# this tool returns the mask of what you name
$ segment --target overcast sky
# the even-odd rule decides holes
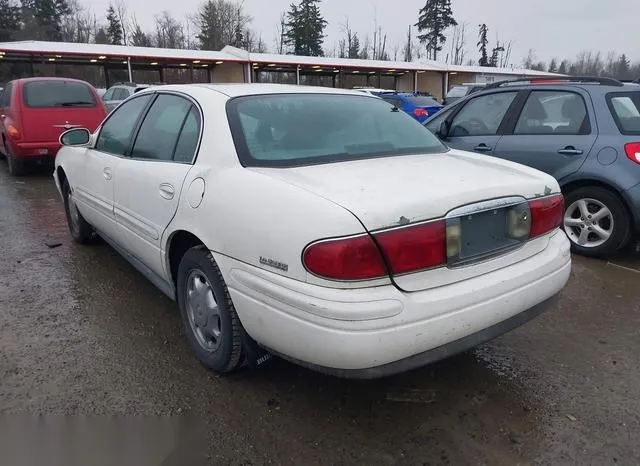
[[[459,23],[466,22],[468,28],[467,57],[477,59],[477,26],[482,22],[487,22],[491,44],[495,43],[497,33],[501,40],[513,41],[512,63],[517,66],[530,48],[535,49],[538,59],[546,61],[553,57],[574,57],[582,50],[625,53],[634,61],[640,61],[640,34],[638,30],[639,0],[452,0],[454,15]],[[362,35],[373,32],[375,18],[388,35],[388,42],[391,46],[404,43],[408,25],[416,23],[418,11],[424,4],[424,0],[322,0],[321,8],[329,24],[326,31],[325,48],[331,48],[340,38],[343,24],[348,16],[352,29]],[[274,49],[275,29],[280,13],[288,8],[293,0],[244,0],[246,11],[253,17],[252,28],[262,35],[270,50]],[[129,7],[135,14],[140,24],[150,29],[153,24],[153,15],[166,10],[181,19],[196,11],[203,0],[126,0]],[[98,15],[102,15],[110,0],[79,0]],[[449,49],[445,44],[442,60]]]

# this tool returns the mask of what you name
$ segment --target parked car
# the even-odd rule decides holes
[[[428,95],[424,95],[420,93],[392,91],[393,92],[372,92],[377,96],[401,110],[410,115],[418,121],[423,122],[430,116],[435,115],[443,106],[435,100],[434,96]]]
[[[107,90],[102,97],[102,99],[106,106],[108,113],[112,111],[123,101],[135,93],[150,86],[147,84],[139,84],[128,82],[122,82],[120,83],[116,83]]]
[[[464,83],[459,85],[453,86],[447,93],[443,102],[444,105],[447,106],[473,93],[483,89],[486,85],[486,83]]]
[[[572,78],[517,80],[495,84],[460,101],[426,122],[426,127],[439,136],[451,147],[478,152],[531,166],[554,176],[559,182],[566,197],[564,228],[572,242],[573,251],[588,256],[607,256],[626,246],[634,233],[640,230],[640,116],[640,89],[610,78]]]
[[[563,199],[557,182],[548,174],[500,159],[486,159],[448,148],[407,114],[390,111],[387,103],[355,91],[266,84],[216,85],[198,84],[142,90],[115,109],[96,133],[76,128],[60,137],[64,146],[57,157],[54,178],[63,199],[71,236],[82,244],[100,235],[179,305],[187,338],[200,362],[215,372],[226,373],[246,363],[258,364],[274,353],[306,366],[346,377],[377,377],[414,368],[477,345],[527,321],[550,306],[570,275],[569,240],[561,230]]]
[[[12,81],[6,85],[0,97],[1,140],[0,149],[7,159],[10,173],[14,175],[21,175],[26,173],[31,163],[52,162],[60,146],[59,137],[64,130],[77,127],[87,128],[93,132],[107,115],[105,109],[96,92],[95,88],[85,81],[63,78],[26,78]]]
[[[391,92],[395,92],[395,90],[385,89],[381,89],[369,87],[354,87],[353,89],[360,92],[370,95],[376,95],[379,93]]]

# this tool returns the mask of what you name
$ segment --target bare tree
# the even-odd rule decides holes
[[[122,32],[122,41],[123,45],[129,45],[131,27],[131,23],[128,14],[127,4],[122,0],[117,0],[115,6],[116,16],[120,23]]]
[[[156,15],[154,19],[156,32],[155,35],[155,44],[157,47],[164,48],[180,49],[185,47],[185,41],[184,25],[170,15],[169,11],[165,11],[160,15]]]
[[[459,65],[463,64],[466,52],[465,48],[466,46],[466,39],[465,35],[466,29],[466,23],[462,24],[454,27],[452,36],[451,45],[451,50],[452,64]]]
[[[276,51],[278,54],[282,55],[285,53],[286,41],[286,13],[282,12],[280,16],[279,22],[276,28],[277,34],[275,39]]]
[[[409,25],[408,30],[407,41],[404,47],[404,61],[409,62],[413,61],[412,35],[412,27],[410,26]]]
[[[502,44],[503,49],[504,47],[504,52],[501,54],[499,66],[502,68],[504,68],[508,67],[510,60],[511,53],[512,47],[512,41],[508,41],[508,42]]]

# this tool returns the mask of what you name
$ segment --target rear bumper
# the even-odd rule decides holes
[[[14,142],[11,144],[12,156],[17,158],[32,159],[34,160],[39,159],[54,159],[60,147],[59,142],[38,142],[34,143],[28,142]]]
[[[249,335],[262,345],[277,354],[303,365],[344,377],[375,378],[415,368],[452,355],[495,337],[529,320],[550,307],[554,297],[565,285],[571,273],[570,242],[562,231],[549,238],[547,247],[539,254],[501,269],[464,281],[419,292],[403,293],[392,285],[350,290],[326,288],[295,281],[216,255],[238,314]]]

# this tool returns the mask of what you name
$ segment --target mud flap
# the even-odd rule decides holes
[[[253,339],[248,335],[244,329],[242,329],[242,341],[244,357],[243,365],[252,370],[259,368],[263,366],[273,359],[273,355],[262,347]]]

